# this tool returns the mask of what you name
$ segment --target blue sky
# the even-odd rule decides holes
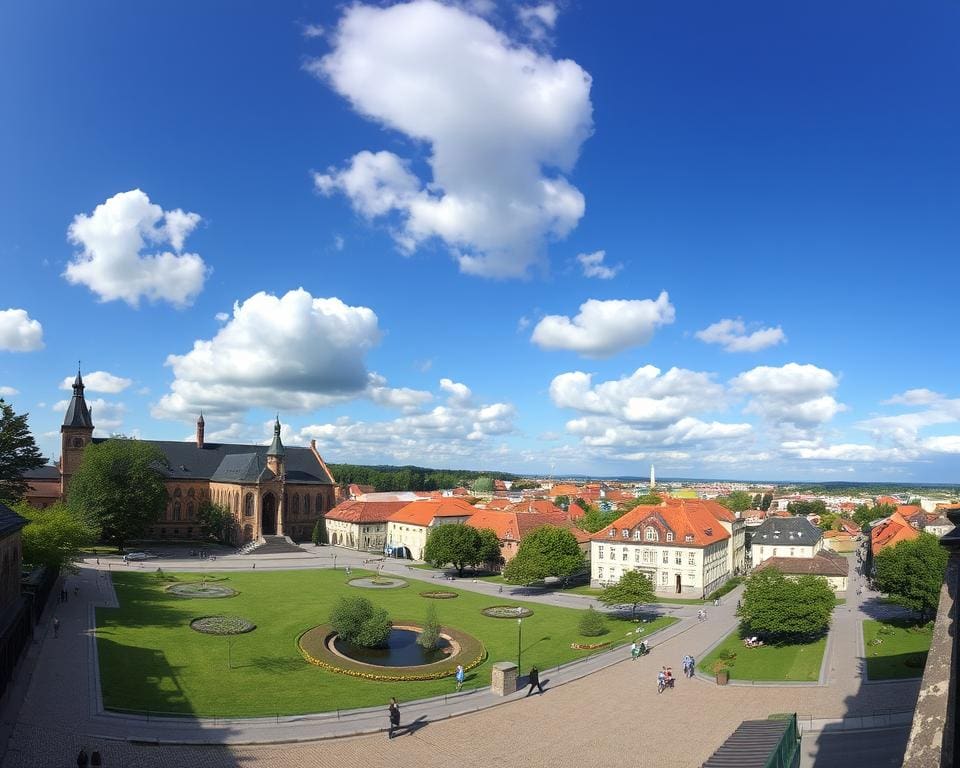
[[[185,3],[135,8],[113,3],[6,6],[0,18],[0,238],[0,392],[30,419],[43,449],[55,456],[66,391],[59,386],[82,358],[99,432],[186,439],[201,407],[214,440],[266,441],[270,417],[279,410],[289,444],[316,440],[326,459],[562,473],[645,474],[653,462],[662,476],[955,482],[960,461],[960,412],[951,293],[960,242],[960,172],[957,33],[960,6],[936,1],[882,9],[867,3],[763,4],[423,2],[405,4]]]

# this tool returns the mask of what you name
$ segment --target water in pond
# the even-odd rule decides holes
[[[452,651],[449,642],[441,638],[439,649],[428,651],[417,644],[416,640],[419,635],[417,631],[405,629],[391,629],[387,648],[366,648],[357,646],[337,638],[333,642],[337,651],[350,658],[364,663],[388,667],[414,666],[428,664],[443,660]]]

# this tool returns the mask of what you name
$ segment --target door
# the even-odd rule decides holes
[[[681,583],[681,577],[678,573],[676,576],[676,593],[680,594],[682,590]]]
[[[272,493],[268,493],[263,497],[262,504],[262,512],[261,529],[262,535],[275,535],[277,531],[276,498]]]

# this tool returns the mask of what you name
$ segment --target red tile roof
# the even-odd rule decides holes
[[[675,500],[680,503],[653,506],[641,505],[628,512],[592,537],[592,541],[627,541],[622,538],[622,530],[630,530],[629,539],[634,542],[633,530],[651,525],[658,529],[659,537],[658,544],[665,544],[667,531],[674,533],[670,546],[704,547],[731,538],[713,512],[700,503],[686,500]],[[615,537],[610,536],[610,530],[615,531]],[[693,540],[687,540],[688,534]]]
[[[847,558],[826,550],[822,550],[812,557],[806,558],[772,557],[765,560],[757,566],[754,570],[778,569],[782,574],[793,575],[848,576],[849,565]]]
[[[423,500],[408,503],[389,517],[390,521],[414,525],[429,526],[435,517],[468,517],[477,511],[473,506],[459,498],[450,497],[437,500]]]
[[[900,514],[896,512],[888,518],[871,529],[871,551],[875,555],[884,549],[900,542],[914,539],[919,536],[919,532],[910,525]]]
[[[500,511],[499,510],[478,510],[467,520],[467,524],[478,529],[488,528],[494,531],[501,541],[519,541],[531,531],[546,525],[550,525],[570,529],[580,543],[590,540],[590,535],[573,527],[562,512],[558,514],[534,512]]]
[[[567,516],[572,520],[578,520],[583,517],[586,513],[584,509],[574,502],[571,502],[568,507],[567,512]]]
[[[385,502],[349,500],[341,503],[325,514],[326,519],[342,521],[355,524],[372,523],[384,523],[396,512],[406,506],[410,502]]]

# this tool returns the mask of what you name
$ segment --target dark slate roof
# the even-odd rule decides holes
[[[245,453],[225,456],[211,477],[211,481],[232,483],[254,483],[260,480],[268,480],[274,478],[274,473],[268,468],[257,453]]]
[[[744,721],[707,761],[702,764],[702,768],[765,768],[770,765],[779,764],[770,761],[791,724],[790,720],[771,720]],[[790,749],[785,754],[790,756],[794,750]]]
[[[39,468],[27,471],[23,473],[23,477],[28,480],[49,480],[60,481],[60,472],[58,467],[54,465],[46,465]]]
[[[788,518],[772,517],[766,519],[761,525],[757,527],[752,536],[752,544],[775,545],[811,546],[816,544],[822,537],[822,531],[804,517],[792,517]]]
[[[256,454],[262,468],[266,466],[267,446],[257,445],[206,443],[201,449],[192,441],[145,441],[157,447],[167,459],[170,467],[163,473],[172,479],[197,480],[211,480],[218,471],[225,458],[229,456]],[[334,485],[333,477],[326,473],[309,448],[288,447],[285,456],[286,482],[310,484]],[[231,471],[236,471],[236,464],[227,464]],[[93,443],[102,442],[103,438],[94,438]],[[246,481],[230,480],[237,483]]]
[[[73,394],[67,410],[63,424],[64,426],[93,428],[92,417],[84,398],[84,387],[81,376],[79,370],[73,386]]]
[[[0,538],[4,538],[14,532],[18,531],[26,525],[28,521],[2,503],[0,503]]]

